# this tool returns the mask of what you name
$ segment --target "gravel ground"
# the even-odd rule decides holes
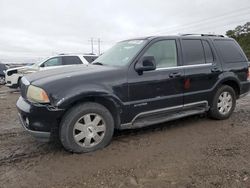
[[[18,121],[15,105],[19,92],[11,92],[5,87],[0,87],[0,188],[11,187],[15,188],[20,187],[51,187],[56,188],[77,187],[113,187],[117,188],[130,187],[210,187],[240,188],[250,187],[250,95],[244,98],[239,100],[235,112],[229,120],[217,121],[209,119],[205,116],[194,116],[179,120],[157,125],[142,129],[116,132],[112,142],[109,146],[104,149],[93,153],[85,154],[73,154],[65,152],[61,145],[57,143],[40,143],[23,131]]]

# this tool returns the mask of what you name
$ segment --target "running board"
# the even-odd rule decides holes
[[[132,122],[130,123],[125,124],[121,125],[121,129],[132,129],[144,127],[155,124],[157,124],[182,118],[193,115],[202,114],[206,112],[209,108],[207,102],[207,101],[202,102],[193,104],[184,105],[183,107],[174,109],[172,108],[173,107],[160,110],[142,113],[136,116]]]

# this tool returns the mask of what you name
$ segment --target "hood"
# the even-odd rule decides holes
[[[55,69],[45,70],[37,72],[34,74],[32,74],[25,76],[26,78],[31,84],[40,86],[57,82],[57,81],[68,80],[74,80],[77,78],[84,78],[84,80],[87,80],[94,76],[95,78],[101,76],[102,73],[107,72],[111,72],[119,68],[114,67],[97,65],[92,65],[88,64],[90,65],[75,65],[67,67],[63,67]]]
[[[19,70],[27,68],[25,67],[27,66],[23,66],[21,67],[10,68],[6,71],[9,72],[7,71]]]
[[[126,91],[123,91],[122,87],[126,82],[127,76],[126,78],[127,70],[123,67],[119,67],[96,65],[90,65],[76,65],[68,67],[64,67],[36,72],[36,73],[25,76],[26,80],[31,84],[38,87],[43,88],[47,93],[50,99],[52,105],[56,106],[69,104],[72,99],[76,100],[81,98],[83,93],[89,95],[95,93],[103,94],[112,93],[115,91],[120,91],[120,93],[126,94]]]
[[[6,72],[13,71],[18,71],[20,73],[27,73],[25,74],[29,73],[32,73],[37,71],[38,69],[36,67],[30,66],[23,66],[21,67],[17,67],[8,69]]]

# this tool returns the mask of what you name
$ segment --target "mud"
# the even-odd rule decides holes
[[[41,143],[35,140],[24,131],[19,124],[15,103],[20,93],[8,90],[5,86],[0,88],[0,187],[6,188],[29,187],[54,187],[52,188],[81,187],[155,187],[234,187],[250,187],[250,95],[244,98],[239,100],[234,113],[230,119],[221,121],[212,120],[205,116],[194,116],[179,120],[157,125],[142,129],[116,132],[113,140],[110,145],[102,150],[93,153],[85,154],[72,154],[65,151],[59,143]]]

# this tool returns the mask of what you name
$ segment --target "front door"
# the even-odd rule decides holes
[[[183,104],[183,78],[184,74],[183,69],[179,66],[178,57],[178,45],[176,40],[172,39],[167,39],[165,40],[158,40],[150,43],[142,53],[141,58],[144,56],[154,56],[156,63],[156,70],[148,71],[143,72],[143,74],[139,74],[134,70],[134,65],[130,67],[128,74],[129,102],[130,100],[129,111],[127,120],[128,124],[137,114],[148,112],[165,110],[171,107],[178,107],[182,108]]]

